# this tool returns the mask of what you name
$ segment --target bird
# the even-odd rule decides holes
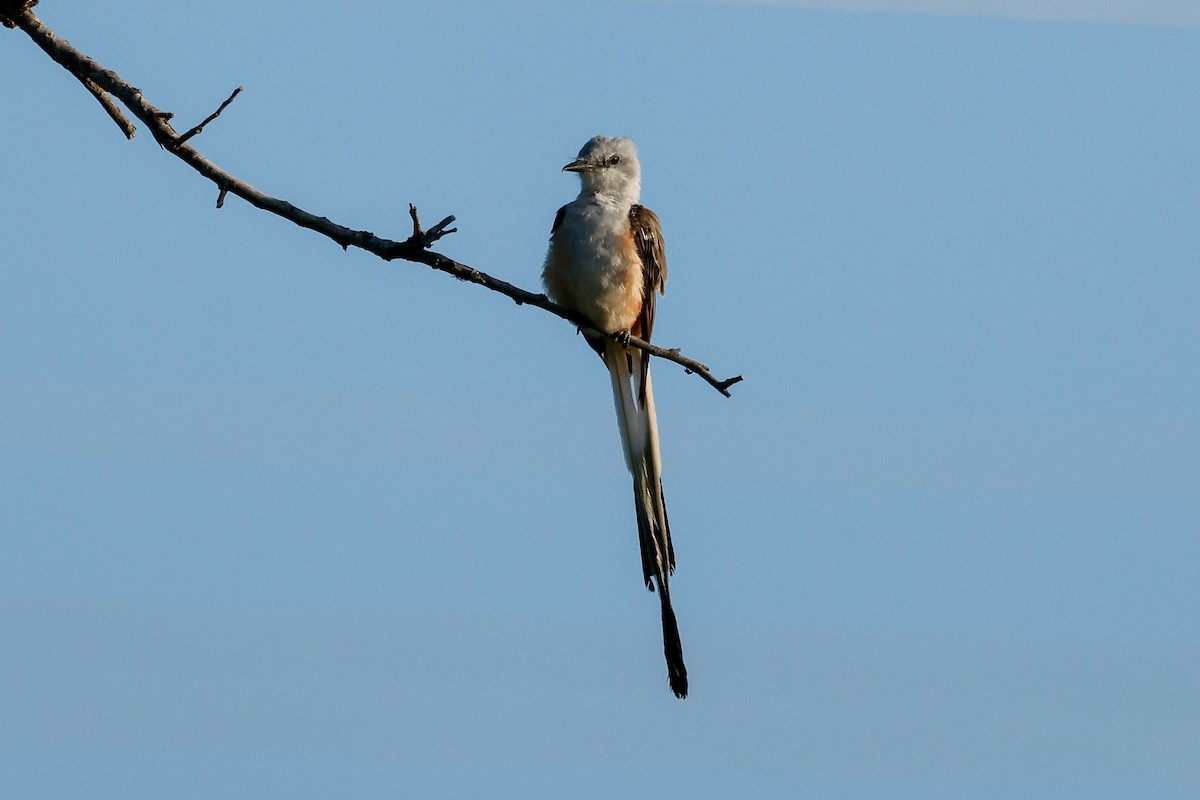
[[[667,267],[660,221],[654,213],[640,204],[641,172],[637,149],[631,138],[597,135],[586,142],[575,159],[561,169],[578,175],[582,184],[579,196],[556,212],[541,278],[549,299],[587,320],[593,330],[583,329],[587,341],[602,358],[609,372],[625,463],[631,474],[644,584],[660,598],[664,652],[670,688],[678,699],[688,696],[688,680],[677,621],[670,598],[669,579],[676,566],[662,484],[662,465],[658,426],[652,388],[649,353],[628,343],[630,335],[650,341],[655,317],[656,294],[665,294]]]

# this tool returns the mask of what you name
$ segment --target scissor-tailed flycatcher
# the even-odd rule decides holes
[[[542,277],[549,296],[560,305],[580,313],[601,333],[627,332],[648,341],[651,337],[655,310],[655,292],[663,293],[668,274],[659,220],[655,214],[639,204],[640,168],[634,143],[628,138],[597,136],[586,143],[576,159],[562,169],[578,173],[583,184],[579,196],[556,213]],[[624,346],[610,338],[591,337],[588,342],[603,358],[609,370],[626,464],[632,475],[644,582],[652,592],[656,584],[661,603],[664,649],[671,688],[680,699],[687,695],[687,676],[677,624],[671,604],[668,585],[675,563],[661,481],[662,466],[648,355],[638,348]]]

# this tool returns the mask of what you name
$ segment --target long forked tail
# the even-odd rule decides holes
[[[664,651],[671,688],[677,697],[686,697],[688,685],[677,621],[670,601],[669,578],[675,567],[675,562],[662,486],[662,466],[654,402],[646,354],[640,350],[625,347],[610,339],[605,339],[604,357],[610,373],[625,460],[633,479],[633,488],[644,582],[652,592],[657,587],[661,605]]]

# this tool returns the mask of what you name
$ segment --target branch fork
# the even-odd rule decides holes
[[[447,216],[428,230],[423,230],[416,205],[409,203],[409,212],[412,222],[412,235],[401,244],[406,247],[427,250],[436,242],[445,236],[457,232],[458,228],[447,228],[457,218],[453,215]]]

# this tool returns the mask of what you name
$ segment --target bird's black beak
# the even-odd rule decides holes
[[[580,172],[589,170],[593,168],[585,159],[577,158],[577,159],[566,165],[562,168],[562,171]]]

